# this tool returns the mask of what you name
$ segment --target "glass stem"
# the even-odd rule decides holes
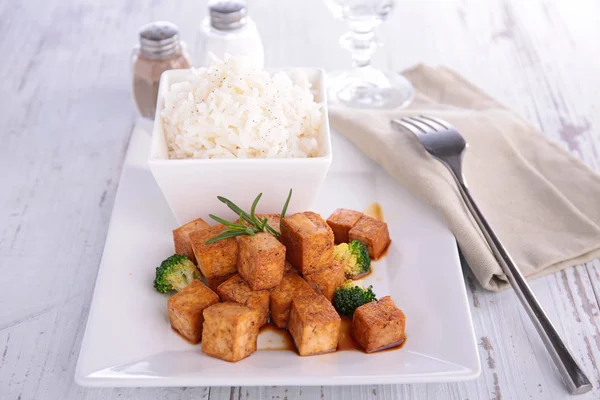
[[[354,68],[363,68],[370,65],[373,54],[380,45],[380,42],[373,29],[362,30],[354,29],[351,30],[340,38],[341,45],[346,49],[351,52],[353,63]]]

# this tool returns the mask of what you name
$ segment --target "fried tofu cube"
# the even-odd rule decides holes
[[[199,343],[202,337],[203,317],[203,311],[210,306],[219,302],[219,296],[200,281],[195,279],[186,287],[171,297],[168,301],[168,318],[172,328],[187,340],[192,343]]]
[[[271,226],[275,231],[280,232],[280,214],[255,214],[256,217],[261,219],[267,218],[269,226]],[[249,225],[244,219],[243,222],[245,225]]]
[[[324,295],[330,302],[332,300],[335,290],[345,282],[344,266],[341,262],[334,260],[329,267],[315,273],[304,275],[304,278],[309,285],[313,288],[316,293]]]
[[[291,335],[301,356],[321,354],[335,351],[338,344],[341,323],[341,319],[331,303],[322,295],[313,295],[294,298],[290,312],[289,329]]]
[[[386,296],[375,302],[371,302],[358,307],[355,311],[352,322],[352,335],[365,352],[369,353],[397,346],[401,344],[405,339],[405,328],[406,318],[403,312],[397,307],[390,296]]]
[[[294,214],[286,217],[282,220],[280,241],[285,245],[287,252],[287,259],[303,274],[308,274],[316,272],[329,266],[333,260],[334,233],[322,217],[313,212],[303,212]]]
[[[288,272],[292,272],[296,273],[298,272],[289,261],[286,260],[284,266],[284,274]]]
[[[204,310],[204,326],[202,336],[202,351],[206,354],[210,356],[231,362],[236,362],[248,356],[257,350],[257,338],[259,330],[259,311],[235,302],[226,302],[216,304]]]
[[[280,223],[281,217],[280,219],[280,214],[257,214],[255,215],[263,219],[267,217],[268,223],[275,231],[280,232]]]
[[[192,262],[196,264],[196,259],[190,242],[189,235],[191,232],[208,228],[210,225],[200,218],[199,218],[179,227],[172,231],[174,244],[175,253],[188,257]]]
[[[196,258],[198,267],[204,276],[211,278],[232,274],[237,272],[237,266],[238,246],[235,238],[228,238],[209,244],[205,244],[205,242],[220,234],[225,229],[225,225],[217,225],[198,231],[191,232],[189,236],[192,248]]]
[[[217,292],[222,301],[230,301],[239,303],[255,309],[259,312],[259,326],[265,325],[268,321],[269,315],[270,291],[266,290],[261,290],[253,291],[244,279],[238,274],[236,274],[224,282],[217,288]]]
[[[219,285],[226,281],[233,276],[237,274],[235,273],[225,275],[221,276],[217,276],[210,278],[206,278],[207,284],[210,289],[216,292]]]
[[[279,328],[286,328],[288,324],[290,310],[293,298],[301,296],[314,295],[314,291],[306,281],[295,272],[287,272],[283,277],[280,285],[271,290],[270,307],[272,322]]]
[[[349,238],[348,234],[349,232],[363,215],[362,212],[347,209],[339,208],[330,215],[326,221],[332,230],[334,234],[336,244],[349,242]]]
[[[283,275],[286,249],[284,245],[280,242],[271,234],[262,232],[253,236],[247,235],[237,237],[238,247],[238,255],[237,268],[239,273],[248,283],[252,290],[270,289],[280,284]]]
[[[371,258],[374,259],[378,259],[391,242],[387,224],[384,222],[376,219],[369,216],[363,215],[349,232],[349,240],[351,241],[356,240],[363,244],[367,249]]]

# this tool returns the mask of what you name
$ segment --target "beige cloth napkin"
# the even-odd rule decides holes
[[[391,128],[389,119],[418,114],[426,114],[444,119],[455,126],[469,144],[464,160],[464,176],[481,210],[526,277],[538,277],[572,265],[580,264],[600,256],[600,176],[538,131],[515,113],[507,109],[456,73],[446,68],[419,65],[403,73],[416,87],[416,97],[408,108],[399,110],[346,110],[339,108],[330,108],[330,121],[333,128],[350,140],[367,155],[381,165],[399,182],[442,214],[454,235],[469,265],[482,286],[491,290],[499,290],[508,286],[507,280],[476,224],[468,212],[450,174],[441,164],[430,157],[410,132],[400,133]]]

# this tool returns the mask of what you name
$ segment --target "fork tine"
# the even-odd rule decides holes
[[[445,129],[449,130],[450,129],[454,129],[452,125],[440,119],[424,115],[420,115],[421,118],[428,120],[441,126]]]
[[[424,125],[428,127],[433,131],[435,132],[439,130],[441,130],[440,129],[438,125],[439,124],[433,123],[429,120],[425,118],[421,115],[422,116],[415,116],[411,117],[410,116],[411,120],[418,121],[419,123]],[[443,127],[442,125],[442,129],[446,129]]]
[[[428,124],[416,117],[412,116],[410,117],[401,119],[403,120],[410,123],[414,126],[417,126],[422,132],[426,134],[435,132],[437,129],[429,124]]]
[[[399,120],[395,119],[392,119],[390,122],[390,123],[394,128],[399,129],[403,128],[403,124]]]
[[[420,135],[424,133],[425,133],[422,129],[410,122],[405,118],[400,119],[402,120],[392,119],[392,123],[409,131],[415,135]]]

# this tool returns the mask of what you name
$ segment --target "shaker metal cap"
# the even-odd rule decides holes
[[[166,21],[156,21],[145,25],[139,29],[139,38],[141,50],[145,57],[159,59],[169,58],[175,55],[180,51],[179,28],[173,23]]]
[[[247,8],[244,1],[236,0],[226,0],[224,1],[216,1],[209,3],[210,24],[216,29],[221,30],[234,30],[243,27],[246,23]]]

